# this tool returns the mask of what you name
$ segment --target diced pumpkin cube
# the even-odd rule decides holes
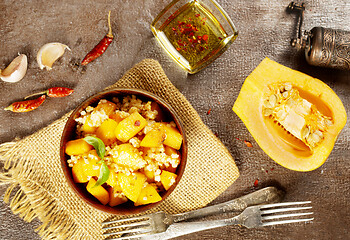
[[[147,179],[145,175],[141,173],[136,173],[128,175],[124,173],[117,173],[118,181],[121,187],[123,192],[127,198],[134,202],[136,202],[139,197],[140,194],[143,187],[144,182],[145,183]]]
[[[156,110],[158,114],[157,115],[155,119],[156,122],[162,122],[166,121],[166,117],[163,111],[159,105],[158,103],[153,101],[151,104],[151,110],[154,111]]]
[[[106,119],[96,131],[96,136],[101,139],[104,143],[106,145],[110,145],[114,143],[116,141],[115,130],[118,124],[117,122],[112,119]]]
[[[92,194],[95,197],[104,205],[106,205],[109,201],[109,194],[107,190],[104,187],[100,186],[95,187],[96,181],[95,179],[91,178],[88,183],[86,188],[88,192]]]
[[[109,188],[108,193],[109,191],[109,198],[110,196],[109,202],[108,204],[112,207],[122,204],[128,201],[128,199],[123,195],[120,194],[122,193],[114,188]]]
[[[105,100],[101,100],[98,104],[95,109],[95,111],[99,111],[104,110],[104,112],[107,114],[105,115],[109,115],[111,114],[117,109],[117,105],[115,103]]]
[[[166,189],[164,190],[168,190],[175,182],[177,175],[174,173],[167,171],[163,170],[160,176],[161,182],[163,186]]]
[[[120,123],[124,118],[121,117],[120,114],[117,114],[116,113],[109,115],[109,118],[112,119],[118,123]]]
[[[138,112],[134,112],[126,118],[121,121],[118,125],[115,131],[115,136],[116,134],[117,139],[123,142],[126,142],[133,137],[139,132],[146,126],[147,122]]]
[[[72,140],[67,142],[66,146],[65,151],[67,155],[80,155],[88,152],[94,147],[89,144],[83,139],[75,139],[77,140]]]
[[[164,128],[161,127],[153,129],[147,133],[143,139],[140,144],[140,146],[144,147],[155,148],[160,147],[160,146],[164,141],[166,137],[165,131]]]
[[[146,187],[145,187],[142,189],[138,199],[137,200],[134,204],[136,206],[148,204],[158,202],[162,200],[162,198],[159,194],[154,186],[150,184],[147,184]]]
[[[84,160],[84,167],[83,169],[86,175],[89,176],[94,176],[98,177],[100,172],[100,166],[102,165],[97,162],[100,160],[100,159],[97,154],[96,150],[90,150],[87,155],[88,162],[87,164]]]
[[[84,161],[83,159],[79,159],[76,164],[73,165],[72,169],[72,173],[74,181],[74,182],[79,183],[84,183],[88,181],[87,175],[85,174],[84,167]]]
[[[154,178],[155,176],[154,171],[147,170],[145,167],[144,172],[145,176],[147,177],[147,181],[150,182],[154,182]]]
[[[74,181],[78,183],[83,183],[88,182],[88,177],[96,176],[97,177],[99,176],[100,168],[100,164],[96,163],[99,161],[96,157],[91,158],[91,152],[93,155],[94,151],[96,155],[97,155],[95,150],[91,150],[88,154],[84,154],[84,156],[87,156],[87,160],[82,159],[84,158],[79,158],[76,164],[73,165],[72,169],[72,173]]]
[[[95,132],[97,128],[98,127],[94,127],[91,119],[91,115],[88,115],[81,129],[85,134],[91,134],[95,133]]]
[[[117,174],[114,172],[115,171],[109,168],[110,172],[108,180],[105,182],[109,185],[113,187],[119,186],[117,178]]]
[[[166,136],[164,143],[166,145],[178,150],[180,149],[182,144],[183,138],[181,134],[178,129],[173,127],[162,124],[165,130]]]
[[[113,157],[113,161],[119,165],[120,165],[131,168],[134,170],[140,169],[144,167],[147,163],[142,157],[139,152],[137,148],[133,147],[130,143],[125,143],[114,147],[112,151],[115,152],[117,157]]]

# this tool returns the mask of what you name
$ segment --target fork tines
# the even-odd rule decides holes
[[[313,214],[313,212],[299,212],[297,211],[310,209],[313,207],[311,206],[306,206],[312,202],[310,201],[304,201],[302,202],[291,202],[281,203],[262,205],[260,208],[260,212],[262,217],[261,220],[263,221],[262,226],[276,225],[281,224],[312,221],[314,219],[313,217],[309,218],[303,218],[293,219],[293,217],[295,217],[308,216]],[[281,218],[288,218],[290,219],[275,221],[266,221],[269,220],[278,219]],[[294,213],[278,214],[279,213],[283,213],[285,212],[292,212]],[[293,207],[296,205],[306,205],[304,206]]]
[[[124,239],[130,239],[138,237],[145,234],[149,234],[153,229],[151,226],[152,222],[148,215],[144,215],[146,216],[141,216],[130,218],[116,220],[110,221],[106,221],[102,223],[102,230],[104,230],[103,236],[106,237],[118,235],[122,237],[113,238],[109,238],[110,240],[115,239],[121,240]],[[137,236],[132,236],[133,234],[137,234]],[[123,236],[127,234],[127,237],[123,237]],[[109,231],[109,230],[113,230],[114,231]]]

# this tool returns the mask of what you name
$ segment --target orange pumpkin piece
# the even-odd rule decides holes
[[[109,118],[114,120],[115,122],[120,123],[124,118],[121,117],[120,114],[112,113],[114,114],[109,115]]]
[[[115,103],[105,100],[101,100],[103,101],[100,101],[94,110],[96,111],[100,111],[102,110],[107,114],[105,115],[110,115],[117,109],[117,105]]]
[[[83,139],[75,139],[77,140],[72,140],[67,142],[65,150],[66,154],[71,156],[72,155],[80,155],[89,152],[94,147],[89,144]]]
[[[167,171],[163,170],[160,176],[161,182],[163,186],[165,189],[166,190],[167,190],[175,183],[177,175],[174,173]]]
[[[143,185],[146,181],[147,179],[145,175],[141,173],[136,173],[128,175],[124,173],[118,173],[117,175],[118,181],[123,192],[127,198],[134,202],[136,202],[140,195]]]
[[[137,200],[134,204],[136,206],[148,204],[158,202],[162,200],[162,198],[159,194],[154,186],[150,184],[147,184],[141,191],[141,192]]]
[[[83,183],[88,182],[88,177],[92,177],[93,176],[97,177],[99,176],[100,168],[100,164],[97,163],[99,159],[97,155],[96,150],[92,150],[88,152],[90,153],[84,154],[87,159],[88,160],[84,160],[83,158],[78,159],[77,163],[73,165],[72,169],[72,173],[74,181],[78,183]]]
[[[164,141],[166,137],[165,131],[164,128],[160,127],[153,129],[147,133],[143,139],[140,144],[140,146],[144,147],[155,148],[160,147],[160,146]]]
[[[79,183],[84,183],[88,181],[87,175],[86,174],[84,170],[84,164],[85,164],[83,159],[79,159],[76,164],[73,165],[72,169],[72,173],[74,181],[74,182]]]
[[[106,205],[109,201],[109,194],[107,190],[104,187],[100,186],[95,187],[96,181],[95,179],[91,178],[88,183],[86,188],[89,193],[90,193],[96,198],[104,205]]]
[[[154,182],[154,180],[155,176],[154,171],[147,170],[146,167],[143,171],[143,172],[147,178],[147,181],[150,182]]]
[[[181,134],[178,130],[178,129],[174,127],[168,126],[165,124],[161,124],[161,126],[163,126],[165,131],[166,137],[164,141],[164,145],[166,145],[175,149],[178,150],[180,149],[182,144],[183,138]]]
[[[113,148],[114,149],[112,150],[117,152],[117,157],[113,157],[113,161],[117,164],[131,168],[134,170],[140,169],[140,168],[144,167],[147,163],[142,157],[139,152],[137,148],[133,147],[130,143],[124,143],[126,144],[121,144]]]
[[[117,174],[114,172],[115,171],[109,168],[110,172],[108,180],[106,182],[108,185],[115,188],[115,187],[119,187],[120,189],[119,183],[118,185]]]
[[[95,133],[95,132],[97,128],[93,126],[93,123],[91,119],[91,115],[88,115],[81,129],[85,134],[91,134]]]
[[[118,124],[117,122],[112,119],[107,119],[102,123],[100,127],[97,128],[96,132],[96,136],[102,140],[106,146],[109,145],[113,144],[116,141],[115,130]]]
[[[97,154],[96,150],[92,149],[94,150],[89,151],[87,155],[87,158],[88,162],[87,164],[84,160],[84,167],[83,169],[86,175],[89,176],[94,176],[98,177],[100,172],[100,167],[102,165],[97,162],[100,160],[100,159]]]
[[[120,190],[116,188],[109,188],[108,193],[109,191],[109,198],[110,196],[109,202],[108,204],[112,207],[122,204],[128,201],[128,200],[125,196],[121,195],[121,190]]]
[[[126,118],[121,121],[118,125],[115,131],[115,136],[116,134],[117,139],[123,142],[126,142],[133,137],[139,132],[147,125],[147,121],[137,112],[134,112]]]

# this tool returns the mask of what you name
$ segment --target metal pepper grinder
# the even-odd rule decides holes
[[[291,42],[292,47],[305,50],[305,56],[308,63],[315,66],[335,68],[345,70],[350,70],[350,32],[348,31],[331,29],[332,28],[315,27],[310,30],[312,31],[305,31],[303,36],[302,33],[302,26],[304,15],[305,5],[304,3],[298,4],[294,2],[291,2],[287,9],[292,12],[297,12],[299,15],[299,21],[298,34],[297,38],[292,39]]]

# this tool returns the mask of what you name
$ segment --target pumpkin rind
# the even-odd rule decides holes
[[[345,109],[341,101],[331,88],[321,81],[305,74],[279,64],[266,57],[253,72],[248,76],[243,85],[239,95],[233,106],[233,111],[238,115],[263,151],[279,164],[289,169],[299,171],[310,171],[319,167],[326,161],[334,146],[337,137],[346,123],[347,117]],[[277,83],[288,83],[292,83],[293,86],[299,90],[301,96],[313,104],[325,115],[332,118],[334,123],[324,134],[324,139],[318,146],[311,150],[305,145],[294,137],[287,133],[279,126],[271,120],[263,116],[262,112],[263,108],[264,95],[267,91],[268,87]]]

